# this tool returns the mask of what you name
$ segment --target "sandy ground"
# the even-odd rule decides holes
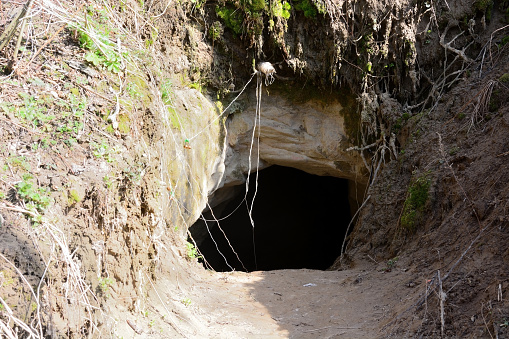
[[[404,287],[410,273],[403,269],[397,269],[387,272],[379,269],[380,265],[366,263],[363,267],[342,271],[285,270],[245,273],[240,272],[211,274],[206,281],[193,289],[194,298],[200,301],[196,311],[207,319],[207,336],[211,338],[373,338],[385,335],[379,330],[389,320],[395,305],[414,289]],[[401,288],[387,290],[387,284]]]

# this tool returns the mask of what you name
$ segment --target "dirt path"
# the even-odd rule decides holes
[[[200,301],[196,311],[208,320],[207,329],[210,338],[374,338],[383,335],[380,331],[381,326],[393,316],[396,305],[408,294],[416,291],[404,286],[410,278],[408,271],[399,269],[388,272],[378,271],[376,265],[368,265],[344,271],[285,270],[264,272],[242,273],[216,273],[209,275],[206,282],[193,289],[194,297]],[[396,288],[387,289],[388,285]]]

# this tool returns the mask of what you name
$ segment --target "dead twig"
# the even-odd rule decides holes
[[[457,35],[451,40],[447,43],[445,43],[445,37],[450,27],[449,25],[448,27],[446,27],[443,33],[440,37],[440,44],[443,48],[452,52],[456,54],[462,58],[464,60],[469,63],[471,63],[475,60],[473,60],[467,56],[466,57],[465,51],[470,45],[470,44],[465,47],[461,50],[459,50],[451,46],[454,41],[464,33],[463,31]]]

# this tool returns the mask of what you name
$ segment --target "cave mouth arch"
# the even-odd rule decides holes
[[[345,179],[313,175],[290,167],[272,166],[259,172],[257,193],[252,212],[255,228],[252,227],[244,200],[245,192],[245,185],[235,186],[232,198],[212,208],[215,218],[219,220],[219,229],[210,211],[204,212],[202,217],[190,229],[191,234],[196,242],[199,250],[211,267],[217,271],[245,271],[287,269],[298,269],[302,268],[324,270],[331,266],[340,254],[341,246],[355,207],[348,195],[349,181]],[[255,190],[256,180],[256,173],[251,173],[247,201],[251,202]],[[230,247],[228,241],[237,253],[241,263]]]

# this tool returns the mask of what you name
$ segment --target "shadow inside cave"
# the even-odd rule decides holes
[[[312,175],[296,169],[278,166],[273,166],[259,172],[258,181],[255,173],[251,173],[248,194],[245,196],[245,186],[237,190],[233,198],[213,208],[215,218],[221,221],[215,222],[211,211],[203,213],[202,219],[196,222],[190,229],[201,253],[212,268],[217,271],[228,271],[237,270],[244,271],[288,269],[298,269],[302,268],[324,270],[331,266],[340,253],[341,244],[346,234],[346,229],[351,219],[351,204],[348,197],[348,180],[331,177]],[[248,212],[256,190],[256,195],[252,209],[253,227]]]

